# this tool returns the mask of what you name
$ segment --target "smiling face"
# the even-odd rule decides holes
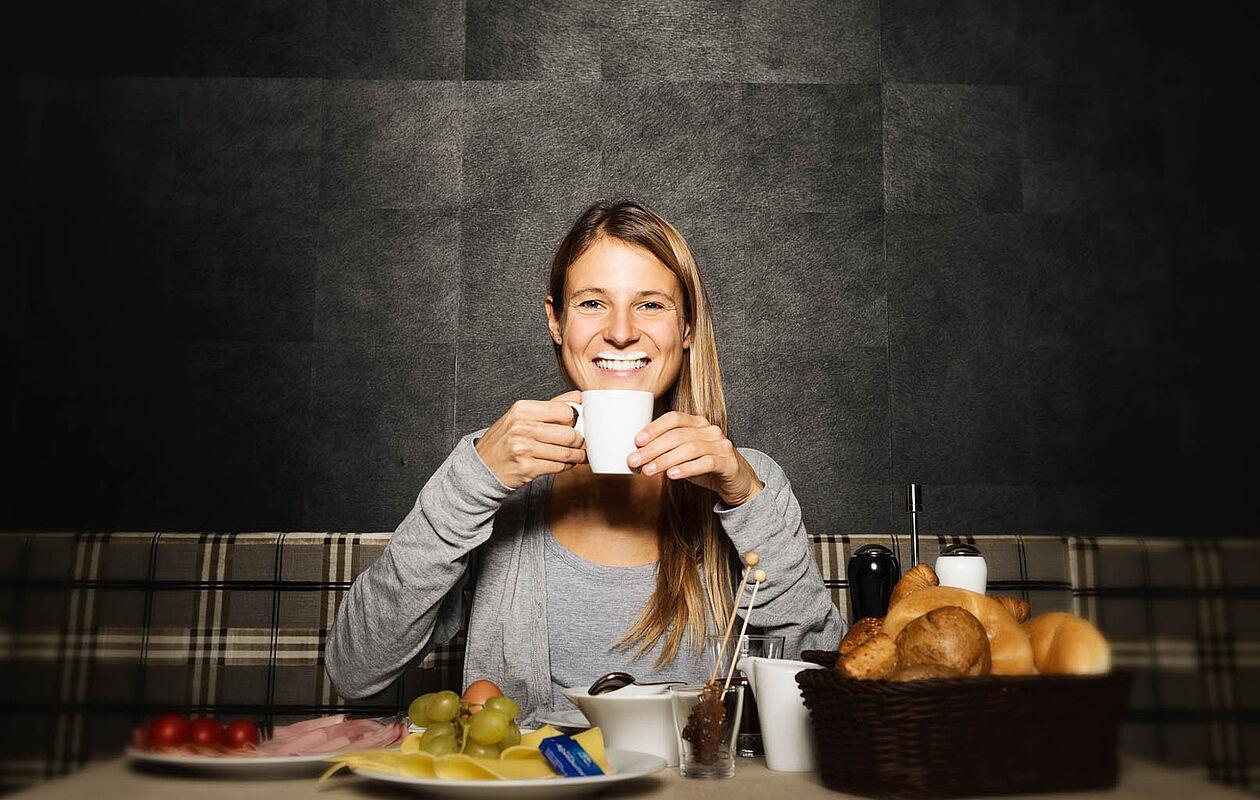
[[[615,239],[601,238],[568,267],[563,298],[546,297],[546,306],[552,338],[560,346],[561,362],[577,389],[633,389],[650,391],[659,399],[676,383],[682,366],[684,351],[691,346],[690,329],[686,324],[682,286],[673,273],[647,251],[627,245]]]

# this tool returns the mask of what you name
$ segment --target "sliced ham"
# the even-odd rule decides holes
[[[342,723],[346,718],[346,714],[337,714],[328,716],[315,718],[294,723],[275,727],[272,735],[271,740],[286,738],[290,736],[302,735],[310,731]]]
[[[325,744],[330,740],[328,729],[315,729],[300,735],[279,740],[266,742],[259,746],[260,752],[272,755],[302,755],[324,753],[329,751]]]
[[[224,747],[208,747],[186,744],[178,747],[152,748],[156,752],[234,757],[293,756],[321,755],[353,750],[361,750],[393,747],[400,743],[408,734],[408,726],[404,723],[383,724],[371,719],[347,719],[343,713],[276,727],[272,737],[258,744],[250,744],[238,749],[230,750]]]
[[[257,746],[256,751],[259,755],[286,756],[315,755],[351,750],[386,748],[398,744],[407,734],[407,725],[400,723],[382,724],[368,719],[344,720],[311,729],[297,735],[292,735],[290,726],[286,726],[288,735],[273,737]]]

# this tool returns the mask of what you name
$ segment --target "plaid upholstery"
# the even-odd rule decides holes
[[[348,711],[361,715],[393,715],[422,692],[458,686],[462,680],[463,635],[437,650],[380,694],[359,701],[337,695],[323,669],[323,645],[338,603],[358,573],[380,556],[389,534],[260,533],[238,534],[134,533],[0,534],[0,684],[12,690],[2,702],[6,724],[0,732],[0,781],[11,786],[69,772],[94,757],[119,753],[134,722],[167,710],[280,723],[311,715]]]
[[[0,535],[0,684],[10,689],[0,708],[8,723],[0,733],[0,783],[15,786],[70,771],[92,758],[117,754],[134,722],[164,710],[254,718],[265,723],[345,710],[364,715],[395,714],[421,692],[458,686],[462,678],[463,636],[439,649],[375,697],[351,702],[337,695],[323,670],[322,648],[338,602],[357,574],[380,555],[389,534],[317,533],[41,533]],[[1113,643],[1117,665],[1137,676],[1122,745],[1128,752],[1203,771],[1214,781],[1260,789],[1260,670],[1260,543],[1245,541],[1022,536],[924,537],[920,557],[931,563],[944,545],[962,540],[977,544],[988,560],[991,591],[1025,597],[1036,611],[1073,610],[1095,621]],[[892,547],[907,564],[910,544],[904,535],[814,535],[816,559],[836,605],[849,616],[845,565],[856,548],[874,541]]]
[[[1127,749],[1173,765],[1199,767],[1212,781],[1260,790],[1260,542],[1214,539],[1189,540],[1076,537],[1068,543],[1076,612],[1093,619],[1112,641],[1117,665],[1136,673],[1124,743]]]

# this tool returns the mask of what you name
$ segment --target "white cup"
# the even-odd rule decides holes
[[[634,472],[627,464],[627,458],[637,447],[634,442],[634,436],[651,422],[654,405],[654,396],[651,392],[632,390],[590,390],[582,392],[582,403],[567,403],[579,413],[575,428],[584,437],[588,461],[592,472],[603,474],[630,474]]]
[[[757,702],[757,707],[767,768],[774,771],[795,772],[811,771],[817,769],[813,735],[802,693],[795,679],[797,673],[806,669],[819,669],[820,665],[807,662],[756,657],[743,657],[738,662],[739,668],[748,679]]]

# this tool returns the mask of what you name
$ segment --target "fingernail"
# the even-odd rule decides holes
[[[656,464],[649,464],[643,468],[642,473],[649,475],[654,474],[657,470]]]
[[[647,443],[647,437],[645,433],[641,432],[636,435],[634,440],[637,446],[641,446]]]
[[[627,461],[629,466],[634,467],[638,466],[641,461],[641,457],[637,453],[633,453],[628,457]]]
[[[668,471],[668,475],[672,478],[677,478],[680,474],[680,470],[677,468],[673,468]]]

